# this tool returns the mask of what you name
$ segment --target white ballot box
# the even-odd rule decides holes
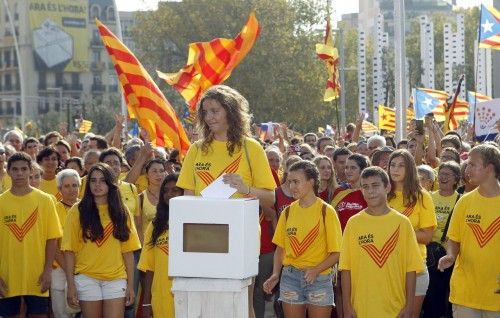
[[[169,234],[169,276],[174,277],[216,278],[231,279],[245,279],[257,275],[260,242],[259,231],[259,201],[255,199],[216,199],[191,196],[183,196],[170,199]]]

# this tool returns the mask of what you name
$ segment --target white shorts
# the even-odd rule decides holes
[[[415,296],[425,296],[429,285],[429,275],[428,270],[426,265],[424,265],[424,271],[416,274],[416,287]]]
[[[109,281],[100,280],[92,278],[82,274],[74,275],[75,281],[75,285],[77,290],[78,296],[79,301],[95,301],[111,299],[124,298],[127,285],[126,279],[120,279]]]

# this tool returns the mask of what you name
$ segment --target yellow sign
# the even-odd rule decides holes
[[[37,70],[46,70],[70,72],[81,72],[89,70],[89,40],[88,19],[88,1],[74,0],[28,0],[29,19],[31,26],[33,41],[33,48]]]

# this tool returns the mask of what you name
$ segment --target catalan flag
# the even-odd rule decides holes
[[[171,146],[179,150],[181,154],[185,154],[190,146],[188,138],[177,116],[175,111],[146,70],[130,50],[105,26],[99,20],[95,20],[97,25],[103,42],[115,67],[127,104],[130,118],[136,118],[142,128],[147,131],[151,142],[159,146]]]
[[[93,122],[88,120],[82,119],[81,119],[79,123],[79,127],[78,129],[79,133],[87,133],[91,130]]]
[[[378,128],[382,130],[383,129],[384,130],[395,131],[396,125],[396,116],[395,109],[391,108],[381,105],[379,105],[378,110],[379,117]],[[407,123],[411,120],[415,118],[415,115],[413,109],[409,108],[407,108],[406,119],[407,119]]]
[[[479,48],[489,48],[493,49],[500,50],[500,12],[492,6],[487,6],[481,5],[480,19],[479,36]]]
[[[214,85],[220,84],[226,80],[230,75],[232,71],[245,57],[249,52],[257,39],[261,29],[253,11],[249,17],[247,22],[241,31],[234,39],[218,38],[208,42],[198,42],[189,44],[188,60],[186,65],[178,72],[174,74],[168,74],[157,71],[158,75],[182,95],[189,107],[191,113],[195,113],[197,103],[202,94],[209,88]]]
[[[324,40],[324,42],[316,45],[316,52],[319,58],[325,61],[328,74],[328,79],[326,84],[326,88],[324,96],[324,101],[330,101],[338,98],[340,91],[340,87],[338,70],[339,58],[338,50],[334,47],[333,40],[331,32],[330,20],[328,18],[327,22]]]
[[[422,119],[427,113],[433,113],[436,120],[441,122],[446,120],[446,106],[448,95],[445,91],[432,90],[432,89],[417,88],[414,93],[415,95],[415,101],[416,119]],[[454,108],[453,115],[456,121],[466,120],[468,116],[469,110],[467,101],[457,100]]]
[[[474,122],[474,115],[476,107],[476,104],[486,101],[491,100],[491,97],[486,96],[476,92],[470,91],[468,91],[469,112],[468,119],[468,123],[473,124]]]
[[[362,124],[362,130],[367,133],[376,132],[378,132],[378,128],[372,123],[368,121],[364,120]]]

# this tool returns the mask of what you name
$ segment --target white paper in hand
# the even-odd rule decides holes
[[[230,186],[229,184],[225,184],[223,181],[223,175],[220,176],[210,184],[203,190],[201,192],[202,197],[207,198],[229,199],[237,190],[231,187]]]

